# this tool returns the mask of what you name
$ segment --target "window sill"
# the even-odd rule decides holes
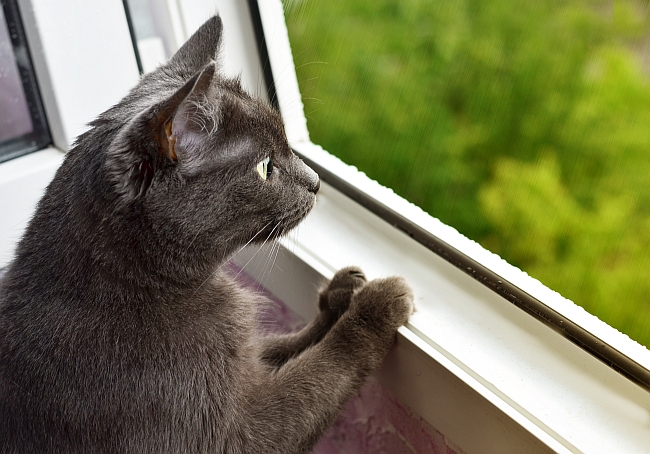
[[[408,325],[400,330],[399,341],[379,375],[385,385],[464,452],[643,452],[650,443],[650,394],[638,386],[409,237],[326,184],[322,184],[316,208],[295,234],[282,240],[283,247],[273,265],[266,254],[255,254],[256,248],[245,250],[237,259],[240,267],[251,260],[245,269],[271,292],[304,318],[312,317],[318,283],[332,276],[336,269],[352,264],[360,265],[370,278],[392,275],[404,275],[414,287],[418,309]],[[300,152],[319,153],[307,148],[316,146],[303,144]]]
[[[2,235],[0,239],[0,268],[4,268],[12,258],[15,247],[35,209],[37,203],[64,158],[64,153],[52,147],[44,149],[0,164],[0,231]]]

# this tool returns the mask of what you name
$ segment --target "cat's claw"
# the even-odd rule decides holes
[[[361,269],[357,267],[352,266],[341,269],[337,272],[324,290],[320,293],[319,306],[321,311],[332,310],[339,318],[348,308],[353,294],[366,285],[367,281],[365,275]]]
[[[387,328],[393,330],[406,323],[415,310],[413,291],[404,278],[400,277],[391,277],[382,279],[377,279],[370,282],[354,295],[351,310],[356,314],[379,330]]]

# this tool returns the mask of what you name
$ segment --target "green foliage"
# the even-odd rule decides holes
[[[650,346],[650,237],[650,86],[642,58],[650,38],[646,1],[552,0],[522,2],[467,0],[349,0],[345,2],[293,1],[286,14],[312,140],[516,265],[646,346]]]

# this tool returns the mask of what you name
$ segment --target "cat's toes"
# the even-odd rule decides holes
[[[367,281],[364,273],[359,267],[352,266],[343,268],[336,273],[328,285],[328,289],[331,290],[339,288],[352,289],[356,289],[365,285]]]
[[[364,321],[373,325],[379,329],[389,328],[393,330],[405,324],[415,309],[413,291],[404,278],[398,277],[389,277],[389,278],[373,280],[354,296],[354,309]]]
[[[319,305],[322,310],[331,310],[340,315],[348,309],[352,295],[359,289],[366,285],[367,281],[363,271],[357,267],[352,266],[341,269],[337,272],[329,283],[327,287],[321,292]]]

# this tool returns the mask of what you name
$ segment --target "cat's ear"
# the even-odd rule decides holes
[[[211,62],[218,59],[219,54],[223,39],[223,27],[221,19],[218,15],[211,18],[204,23],[170,59],[169,64],[172,68],[177,68],[190,75],[195,73],[203,68]]]
[[[185,140],[184,135],[189,134],[187,108],[196,99],[206,96],[216,72],[216,66],[214,62],[196,74],[172,95],[142,112],[129,122],[119,133],[109,148],[106,163],[106,169],[109,180],[120,194],[128,199],[133,200],[144,195],[150,187],[156,173],[162,169],[175,166],[177,161],[176,146],[178,139]]]
[[[168,99],[154,107],[149,125],[153,130],[160,131],[160,135],[156,137],[159,143],[159,150],[163,150],[165,159],[169,159],[174,162],[178,160],[176,152],[176,141],[187,141],[187,136],[191,134],[192,115],[197,109],[193,107],[201,103],[201,100],[207,98],[209,89],[217,71],[216,65],[213,61],[205,67],[202,71],[190,79],[184,86]]]

